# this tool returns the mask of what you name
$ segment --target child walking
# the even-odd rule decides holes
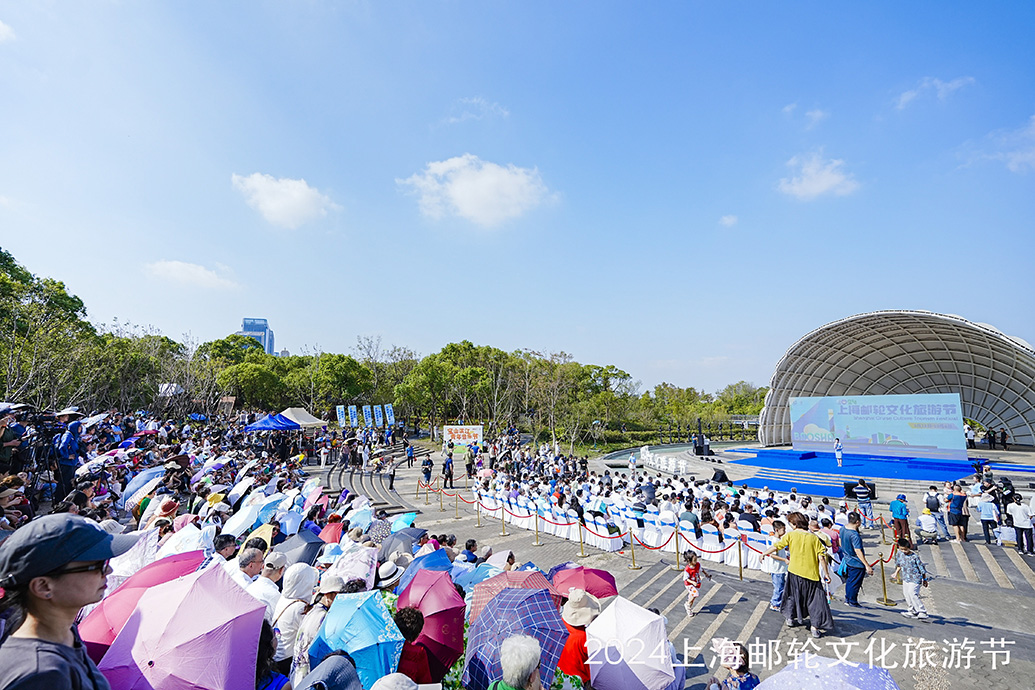
[[[690,550],[686,550],[683,555],[687,565],[683,574],[683,581],[686,588],[688,597],[685,606],[687,616],[692,617],[695,615],[693,608],[694,603],[698,596],[702,585],[700,578],[702,574],[709,579],[712,579],[711,575],[702,569],[696,554]]]
[[[926,619],[930,617],[920,597],[920,588],[928,586],[929,578],[927,570],[917,553],[912,550],[908,540],[900,537],[896,554],[896,568],[893,579],[901,575],[904,600],[909,608],[901,614],[910,618]]]

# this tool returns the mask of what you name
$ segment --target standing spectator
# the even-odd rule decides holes
[[[442,467],[443,487],[441,488],[454,488],[453,481],[453,460],[452,453],[447,453],[445,460]]]
[[[770,573],[773,590],[769,608],[773,611],[780,612],[785,589],[789,556],[786,548],[785,548],[767,557],[763,557],[761,561],[761,570]],[[786,524],[778,519],[772,522],[773,535],[778,539],[782,538],[786,531]]]
[[[687,564],[683,574],[683,581],[687,594],[687,600],[684,605],[688,617],[692,617],[697,614],[693,609],[694,603],[699,595],[702,584],[700,578],[702,574],[712,580],[711,575],[702,569],[696,554],[691,550],[686,550],[683,555]]]
[[[570,590],[568,600],[562,608],[561,616],[565,626],[568,630],[568,636],[558,662],[558,670],[568,675],[580,677],[584,686],[589,686],[591,679],[588,657],[587,636],[585,629],[600,613],[601,608],[598,599],[583,590],[575,588]]]
[[[1035,546],[1033,546],[1033,538],[1032,515],[1030,508],[1022,502],[1021,494],[1014,493],[1013,501],[1007,508],[1007,512],[1011,516],[1017,536],[1017,549],[1020,554],[1035,555]]]
[[[985,439],[988,444],[990,450],[996,450],[996,433],[993,427],[986,430],[985,435]]]
[[[906,539],[900,538],[898,542],[898,549],[896,553],[896,569],[893,575],[893,579],[901,576],[903,591],[903,597],[908,607],[908,611],[903,611],[902,615],[910,618],[927,619],[929,616],[924,605],[919,596],[920,588],[928,586],[928,574],[925,566]]]
[[[850,512],[847,517],[847,525],[842,527],[839,534],[840,540],[842,564],[847,568],[847,574],[845,578],[845,591],[846,603],[850,606],[857,608],[862,607],[858,600],[858,596],[865,574],[873,575],[873,569],[866,561],[862,538],[859,531],[861,524],[861,518],[857,512]]]
[[[857,485],[852,489],[857,502],[858,512],[865,521],[866,526],[871,529],[875,527],[872,508],[871,493],[866,483],[865,479],[859,478]]]
[[[999,434],[999,440],[1000,444],[1004,450],[1009,451],[1008,441],[1009,435],[1005,428],[1001,427]],[[994,430],[993,433],[994,436]]]
[[[960,484],[952,484],[952,492],[947,511],[949,526],[953,526],[955,530],[957,540],[963,542],[967,541],[967,529],[969,521],[968,495],[964,493]]]
[[[912,546],[911,532],[908,519],[909,513],[906,494],[900,494],[889,505],[892,517],[893,527],[896,538],[906,538]]]
[[[986,545],[990,545],[995,536],[995,530],[998,526],[1000,521],[1000,512],[998,507],[992,497],[988,494],[984,494],[981,501],[978,506],[979,512],[979,517],[981,522]]]
[[[975,438],[976,440],[976,433],[972,426],[966,423],[965,428],[965,432],[967,443],[969,449],[976,449]]]
[[[788,579],[781,609],[788,627],[794,627],[807,618],[811,620],[811,633],[814,638],[819,638],[822,630],[833,631],[834,624],[823,582],[829,582],[830,578],[824,543],[809,530],[809,519],[801,512],[790,512],[786,518],[793,528],[769,548],[764,555],[770,555],[787,546],[789,553]]]

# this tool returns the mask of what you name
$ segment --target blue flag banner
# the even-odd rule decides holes
[[[337,405],[336,408],[337,422],[338,420],[339,427],[343,428],[346,426],[346,422],[345,405]]]
[[[372,410],[370,405],[363,405],[362,408],[365,425],[368,427],[372,426],[373,422],[372,417]]]
[[[386,418],[389,426],[394,427],[396,422],[395,423],[395,418],[393,406],[390,402],[384,405]]]
[[[373,406],[373,410],[375,422],[375,426],[379,428],[383,426],[384,420],[382,408],[380,404]]]
[[[350,405],[348,408],[349,421],[351,427],[355,428],[359,426],[358,419],[358,410],[356,405]]]

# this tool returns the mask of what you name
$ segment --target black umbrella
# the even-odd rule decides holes
[[[285,554],[288,564],[303,563],[313,566],[325,542],[308,529],[303,528],[296,534],[274,548],[274,550]]]
[[[413,527],[408,527],[392,534],[385,538],[381,545],[379,556],[381,561],[386,561],[394,552],[399,551],[408,554],[412,554],[412,547],[414,542],[418,541],[423,536],[427,534],[427,530]]]

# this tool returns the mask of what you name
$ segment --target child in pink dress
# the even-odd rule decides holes
[[[686,588],[688,597],[684,607],[688,616],[694,616],[693,606],[699,594],[702,583],[700,577],[703,573],[708,579],[712,579],[710,574],[703,570],[696,554],[689,550],[683,553],[687,565],[683,574],[683,581]]]

